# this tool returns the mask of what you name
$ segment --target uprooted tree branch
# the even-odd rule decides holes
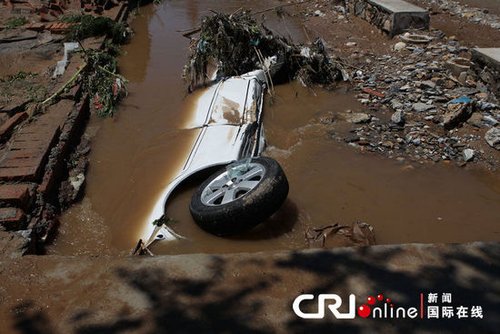
[[[264,68],[263,59],[272,59],[274,64],[271,68],[270,73],[274,82],[282,82],[297,79],[305,85],[319,84],[329,86],[343,77],[343,69],[340,62],[329,56],[322,40],[318,39],[308,46],[294,44],[285,37],[276,35],[264,25],[256,22],[248,11],[240,11],[230,15],[216,12],[212,15],[203,19],[198,37],[193,39],[190,48],[191,53],[184,71],[184,76],[188,83],[190,89],[203,85],[210,81],[210,65],[217,67],[219,77],[238,75],[260,68]]]

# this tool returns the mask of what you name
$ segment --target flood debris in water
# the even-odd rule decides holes
[[[160,218],[156,219],[151,223],[154,227],[154,230],[149,239],[147,240],[140,239],[130,254],[133,255],[144,255],[155,256],[150,249],[150,246],[154,244],[157,240],[161,240],[166,239],[166,235],[169,235],[178,240],[183,240],[187,239],[170,228],[170,225],[178,223],[177,221],[163,214]]]
[[[70,25],[65,39],[72,40],[81,40],[92,37],[106,35],[110,38],[110,42],[117,44],[122,44],[127,41],[131,33],[125,23],[121,22],[117,22],[110,18],[105,16],[83,15],[77,14],[79,15],[67,15],[62,18],[60,22],[69,23]]]
[[[218,76],[223,77],[240,75],[262,67],[266,59],[271,59],[274,64],[271,74],[273,81],[280,82],[297,79],[306,86],[317,84],[328,86],[333,84],[342,78],[342,67],[337,60],[329,55],[322,39],[317,39],[309,45],[303,45],[295,44],[287,38],[275,34],[263,24],[259,24],[251,15],[250,11],[239,11],[229,15],[217,12],[203,19],[198,37],[192,40],[190,48],[191,53],[184,71],[184,75],[191,89],[204,84],[210,81],[209,66],[215,63],[218,68]]]
[[[118,74],[116,57],[120,54],[118,45],[125,43],[130,35],[130,30],[124,22],[116,22],[110,17],[89,15],[70,14],[62,17],[60,21],[67,27],[64,39],[71,42],[64,43],[65,50],[63,60],[58,62],[53,77],[62,76],[68,64],[68,52],[81,51],[84,62],[69,79],[57,91],[42,102],[43,105],[51,102],[76,85],[80,85],[83,93],[90,94],[93,109],[100,117],[112,116],[120,100],[127,95],[126,84],[127,80],[122,76]],[[102,49],[85,49],[82,44],[85,39],[101,36],[107,36]]]
[[[46,104],[59,97],[62,93],[79,84],[83,92],[88,93],[92,100],[92,106],[98,116],[103,117],[112,116],[120,100],[127,95],[127,91],[126,86],[127,80],[122,76],[117,73],[117,62],[114,54],[108,50],[84,50],[84,56],[85,64],[78,69],[67,82],[62,85],[55,93],[41,103]]]
[[[328,248],[342,246],[367,246],[376,244],[374,230],[370,224],[362,222],[354,222],[351,226],[345,225],[341,225],[337,223],[334,224],[316,228],[309,228],[305,233],[305,238],[309,248]]]

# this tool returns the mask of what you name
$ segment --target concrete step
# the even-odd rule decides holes
[[[417,6],[407,2],[400,0],[368,0],[368,1],[382,9],[391,13],[427,13],[427,11]]]
[[[500,48],[474,48],[472,51],[472,60],[475,62],[481,63],[495,70],[500,71]]]
[[[500,98],[500,80],[498,79],[500,76],[500,48],[473,48],[472,51],[472,56],[473,68],[480,77],[485,82],[489,85],[491,91],[495,94],[497,98]]]
[[[419,7],[401,0],[353,0],[348,3],[349,10],[357,16],[361,17],[392,36],[399,34],[411,29],[429,29],[430,17],[428,11]]]

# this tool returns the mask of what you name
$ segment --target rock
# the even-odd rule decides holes
[[[445,80],[444,83],[444,87],[447,89],[451,89],[455,88],[456,84],[454,81],[450,80]]]
[[[404,125],[405,121],[403,112],[401,111],[397,111],[392,114],[391,119],[392,122],[398,125]]]
[[[467,121],[471,116],[474,110],[470,104],[464,104],[458,103],[460,104],[452,104],[448,105],[448,110],[443,116],[443,125],[446,130],[450,130],[458,126],[462,123]]]
[[[359,135],[351,134],[344,138],[344,140],[346,143],[354,143],[359,141],[360,139]]]
[[[434,89],[436,87],[436,83],[430,80],[426,80],[426,81],[421,82],[421,85],[428,88]]]
[[[444,65],[445,65],[445,67],[449,69],[453,75],[458,76],[463,72],[465,72],[469,70],[471,65],[471,61],[468,59],[460,57],[457,58],[448,60]]]
[[[324,17],[326,14],[319,10],[317,10],[314,12],[314,16]]]
[[[414,44],[426,44],[432,41],[434,39],[431,37],[426,35],[418,34],[405,33],[401,38],[403,41]]]
[[[356,124],[365,123],[369,122],[371,120],[371,116],[365,113],[354,113],[350,114],[347,114],[346,117],[346,121]]]
[[[412,106],[415,111],[420,112],[424,112],[433,109],[435,109],[435,106],[431,104],[422,103],[420,102],[416,102],[418,103],[414,103],[413,106]]]
[[[464,84],[466,82],[467,78],[467,72],[461,72],[458,78],[458,81],[462,84]]]
[[[394,99],[390,101],[391,107],[395,110],[403,108],[403,104],[398,100],[396,99]]]
[[[479,128],[483,127],[482,126],[482,116],[481,114],[476,112],[475,114],[474,112],[467,122],[468,123],[473,126]]]
[[[387,148],[392,149],[394,148],[394,143],[390,141],[385,141],[382,143],[382,147],[383,146]]]
[[[498,105],[494,104],[495,103],[490,103],[482,101],[478,101],[480,102],[477,102],[477,107],[478,105],[479,109],[486,111],[498,108]]]
[[[396,51],[400,51],[406,48],[406,43],[402,42],[399,42],[394,45],[394,50]]]
[[[474,157],[474,155],[475,153],[473,149],[467,149],[463,150],[463,157],[465,162],[467,162],[471,161]]]
[[[411,86],[408,84],[402,86],[398,89],[401,91],[407,91],[411,89]]]
[[[483,92],[475,94],[475,97],[480,100],[487,100],[489,96],[490,95],[486,92]]]
[[[500,128],[492,128],[486,132],[485,137],[484,137],[487,143],[492,147],[498,150],[500,150]]]
[[[69,181],[71,185],[74,189],[75,190],[75,194],[79,194],[78,193],[85,180],[85,177],[83,173],[79,173],[78,175],[70,177],[69,180]]]
[[[493,126],[496,126],[499,122],[493,117],[489,115],[484,115],[486,116],[483,116],[482,120],[487,123]]]
[[[459,87],[449,91],[448,94],[451,96],[467,96],[475,94],[479,92],[480,91],[476,88],[463,87]]]
[[[348,47],[353,47],[357,45],[357,43],[355,42],[347,42],[345,45]]]

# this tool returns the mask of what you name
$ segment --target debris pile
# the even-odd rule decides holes
[[[309,248],[327,248],[351,246],[367,246],[376,245],[374,229],[370,224],[362,222],[355,222],[350,225],[352,226],[345,225],[341,225],[337,223],[330,225],[314,228],[308,228],[305,233],[305,238]]]
[[[117,73],[117,60],[113,55],[106,52],[95,50],[86,51],[86,74],[81,76],[82,84],[82,89],[88,93],[92,99],[93,105],[98,115],[102,117],[113,115],[115,108],[120,100],[127,94],[126,85],[127,80]]]
[[[450,15],[459,17],[467,20],[473,23],[486,25],[491,27],[495,29],[500,29],[500,19],[498,16],[491,13],[486,9],[465,6],[457,1],[453,0],[426,0],[423,1],[429,5],[434,6],[441,11],[450,13]]]
[[[272,79],[277,82],[298,79],[305,85],[318,84],[329,86],[342,77],[342,68],[338,62],[328,55],[323,42],[320,38],[308,46],[296,45],[284,37],[275,35],[272,31],[252,18],[250,12],[235,12],[231,15],[215,12],[212,16],[204,18],[201,27],[199,36],[191,41],[191,54],[185,68],[184,75],[189,84],[190,89],[204,84],[210,80],[209,67],[212,63],[218,68],[218,77],[224,77],[238,75],[264,67],[264,59],[272,59],[277,70],[273,71]]]
[[[113,44],[122,44],[126,42],[130,34],[128,29],[124,23],[116,22],[109,17],[88,15],[70,15],[62,17],[61,22],[71,24],[65,39],[72,41],[81,41],[87,38],[106,35],[108,36]]]
[[[369,109],[366,115],[350,114],[344,119],[360,126],[351,130],[351,134],[337,138],[363,150],[381,153],[401,161],[408,160],[417,162],[450,160],[462,164],[471,160],[488,159],[481,143],[488,142],[485,133],[489,128],[498,126],[500,119],[500,107],[498,97],[488,84],[474,70],[470,59],[470,50],[452,38],[447,38],[439,31],[431,31],[425,39],[413,37],[425,35],[407,33],[394,40],[395,47],[393,53],[373,57],[360,69],[353,71],[353,80],[359,92],[356,98]],[[494,166],[494,161],[488,161]]]

